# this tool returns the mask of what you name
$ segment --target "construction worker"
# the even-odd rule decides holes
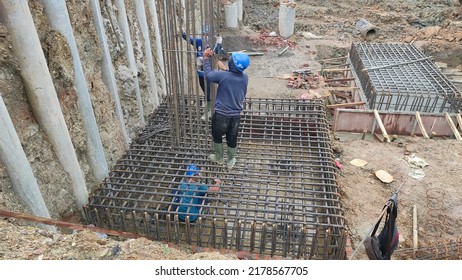
[[[217,95],[214,108],[215,112],[212,118],[212,134],[214,145],[214,154],[209,155],[209,159],[214,162],[220,164],[224,164],[223,153],[223,142],[222,137],[226,134],[226,142],[228,147],[227,152],[227,165],[228,169],[232,169],[236,162],[236,157],[237,139],[240,121],[240,115],[243,108],[243,102],[247,92],[248,80],[248,76],[243,72],[249,66],[250,60],[248,54],[233,52],[228,61],[228,70],[224,71],[212,70],[211,61],[210,57],[214,56],[211,48],[204,51],[204,71],[206,79],[211,82],[218,84]]]
[[[189,39],[190,44],[195,47],[196,51],[196,55],[197,73],[199,81],[199,84],[204,94],[206,93],[206,104],[204,114],[202,117],[202,120],[206,120],[204,119],[211,114],[211,83],[207,81],[207,85],[204,75],[203,66],[203,59],[204,43],[206,48],[208,48],[207,41],[207,32],[202,30],[202,36],[190,36]],[[187,36],[186,32],[183,32],[182,37],[183,39],[187,40]]]
[[[228,55],[226,51],[224,50],[223,45],[223,39],[218,32],[216,39],[216,42],[213,50],[215,54],[220,58],[218,59],[228,59]]]
[[[176,195],[173,202],[177,204],[177,210],[178,216],[181,221],[185,221],[187,215],[189,218],[190,222],[196,221],[200,213],[201,206],[206,203],[205,196],[207,192],[216,192],[219,190],[219,186],[221,182],[218,178],[214,180],[214,185],[209,187],[207,185],[200,183],[201,179],[200,168],[194,164],[190,164],[187,168],[184,179],[182,179],[181,183],[178,189],[173,192],[174,195]]]

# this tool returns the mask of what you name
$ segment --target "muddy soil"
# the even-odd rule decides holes
[[[448,68],[461,68],[462,8],[458,2],[450,0],[434,1],[395,0],[389,1],[297,1],[295,33],[291,38],[267,38],[260,40],[262,35],[278,31],[278,0],[251,0],[245,2],[244,27],[234,31],[223,29],[224,45],[228,50],[248,50],[265,53],[261,56],[254,56],[247,72],[250,77],[248,97],[277,98],[299,98],[305,93],[311,98],[325,98],[321,83],[314,91],[288,87],[288,82],[284,77],[296,69],[309,68],[315,76],[320,69],[319,59],[344,56],[353,42],[365,42],[354,25],[359,18],[364,18],[376,26],[378,37],[371,42],[412,42],[435,60],[447,63]],[[359,140],[355,135],[332,135],[332,144],[336,155],[345,167],[339,171],[338,180],[346,222],[354,250],[370,229],[392,192],[400,188],[398,226],[401,234],[400,249],[412,247],[412,207],[416,205],[419,221],[419,245],[423,246],[437,241],[462,238],[462,190],[459,185],[462,180],[462,145],[454,139],[437,139],[427,140],[416,137],[400,137],[393,143],[384,144],[374,139]],[[192,254],[190,248],[170,248],[163,244],[144,239],[132,240],[117,240],[86,231],[67,234],[63,232],[52,234],[13,219],[1,219],[0,224],[0,259],[217,259],[234,257],[214,254]],[[8,108],[15,108],[10,113],[48,205],[54,205],[51,211],[54,218],[66,216],[72,196],[69,181],[56,160],[50,144],[31,113],[19,73],[20,69],[12,51],[7,32],[0,25],[0,91]],[[72,22],[76,24],[79,47],[88,50],[82,57],[89,82],[94,86],[92,98],[109,164],[113,164],[123,153],[123,144],[120,129],[116,126],[115,113],[106,111],[112,99],[100,79],[100,54],[94,49],[97,44],[91,24],[91,13],[79,1],[70,1]],[[71,60],[53,43],[60,37],[50,32],[39,1],[29,1],[43,40],[50,64],[58,69],[61,76],[54,77],[60,87],[58,93],[62,105],[77,149],[84,146],[85,138],[81,134],[81,123],[71,82],[68,78]],[[128,73],[123,50],[114,47],[112,54],[115,61],[119,86],[123,89],[122,98],[124,115],[130,126],[130,133],[133,137],[139,131],[138,114],[133,98],[133,77]],[[0,207],[11,211],[28,212],[13,191],[4,166],[0,164]],[[425,177],[417,181],[408,175],[412,171],[405,159],[412,154],[427,161],[428,166],[424,167]],[[393,176],[394,181],[388,184],[383,183],[373,174],[381,168]],[[363,159],[369,163],[363,167],[357,167],[349,163],[354,159]],[[144,74],[138,72],[144,92],[148,86]],[[114,46],[121,40],[114,29],[111,41]],[[131,26],[134,37],[139,36],[135,22]],[[355,258],[367,259],[361,248]],[[105,14],[107,28],[115,28],[109,24],[110,15]],[[137,61],[144,61],[142,52],[138,51]],[[85,170],[87,180],[91,181],[89,170]],[[281,55],[278,54],[288,45],[289,49]],[[80,161],[85,160],[82,148]],[[110,5],[102,10],[110,12]]]

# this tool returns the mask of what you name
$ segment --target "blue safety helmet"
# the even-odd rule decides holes
[[[234,52],[232,54],[232,59],[234,64],[239,71],[242,72],[248,67],[250,63],[250,59],[248,55],[244,53],[240,53]]]
[[[190,164],[187,168],[186,176],[195,176],[199,174],[200,172],[200,168],[197,166],[193,164]]]

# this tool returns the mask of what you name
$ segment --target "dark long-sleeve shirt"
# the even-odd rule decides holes
[[[220,114],[226,116],[235,116],[239,115],[243,109],[243,102],[247,93],[248,79],[248,75],[244,73],[239,72],[232,61],[228,62],[229,70],[227,71],[222,71],[212,70],[211,61],[209,58],[204,58],[204,70],[206,79],[211,82],[219,84],[218,85],[215,107],[215,111]]]

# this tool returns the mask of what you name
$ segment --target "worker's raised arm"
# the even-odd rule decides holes
[[[202,47],[202,38],[198,37],[195,37],[191,35],[189,37],[189,41],[191,45],[197,48],[198,47]],[[187,40],[187,36],[186,32],[183,32],[182,34],[182,38],[185,40]],[[198,51],[200,51],[199,49]]]
[[[216,71],[212,70],[212,66],[211,59],[210,59],[213,55],[213,51],[209,48],[205,50],[203,55],[204,59],[204,71],[205,77],[208,81],[216,83],[220,83],[226,76],[226,73],[222,71]]]

